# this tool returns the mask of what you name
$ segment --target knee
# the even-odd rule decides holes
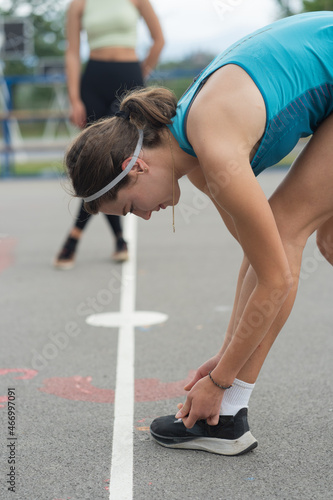
[[[333,235],[331,231],[327,231],[320,227],[317,231],[316,240],[318,248],[321,253],[330,264],[333,265]]]

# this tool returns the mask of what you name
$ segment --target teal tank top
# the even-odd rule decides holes
[[[235,64],[244,69],[254,81],[262,95],[266,106],[266,122],[265,131],[251,165],[256,176],[266,168],[277,163],[292,150],[300,138],[310,136],[333,110],[333,12],[317,12],[297,15],[283,19],[256,31],[240,40],[218,56],[195,78],[193,83],[179,101],[173,123],[169,127],[182,149],[195,157],[195,149],[188,141],[186,134],[187,116],[194,99],[211,74],[224,65]]]
[[[83,27],[87,33],[90,50],[106,47],[120,47],[135,48],[137,40],[137,24],[139,17],[139,12],[130,0],[86,0],[82,23]]]

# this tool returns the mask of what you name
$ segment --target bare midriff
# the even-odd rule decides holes
[[[94,60],[105,61],[128,62],[134,62],[138,61],[138,57],[134,48],[124,47],[104,47],[96,49],[90,51],[90,59]]]

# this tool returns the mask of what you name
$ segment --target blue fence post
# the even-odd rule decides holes
[[[11,172],[11,158],[12,146],[11,141],[10,122],[10,118],[5,117],[3,121],[3,132],[5,149],[4,154],[4,160],[3,177],[9,176]],[[4,90],[3,95],[5,107],[5,113],[9,114],[12,109],[12,97],[10,85],[10,81],[5,78],[1,78],[2,81],[1,84]]]

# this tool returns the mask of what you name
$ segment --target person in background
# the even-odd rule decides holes
[[[66,27],[67,47],[65,59],[69,99],[71,108],[70,115],[71,122],[81,129],[104,117],[113,116],[118,109],[118,100],[125,91],[144,85],[144,81],[156,65],[164,44],[163,32],[157,16],[148,0],[72,0],[68,10]],[[91,215],[85,211],[82,202],[75,222],[62,248],[53,263],[56,268],[66,270],[73,267],[78,243]],[[116,239],[116,249],[112,256],[114,261],[121,262],[128,259],[128,251],[127,244],[123,237],[120,217],[116,215],[105,215]],[[136,53],[137,35],[137,23],[140,16],[144,19],[152,39],[150,50],[141,64]],[[90,56],[81,79],[80,35],[83,28],[87,32]]]

